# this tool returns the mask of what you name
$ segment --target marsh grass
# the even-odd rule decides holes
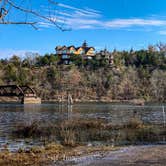
[[[76,133],[73,127],[72,129],[71,127],[69,128],[64,125],[61,125],[60,128],[61,129],[59,133],[60,133],[61,142],[63,145],[70,146],[76,146]]]
[[[124,123],[124,127],[131,129],[137,129],[145,127],[144,126],[143,122],[139,119],[137,118],[132,118],[129,120],[130,121],[125,124]]]
[[[65,147],[59,144],[53,143],[41,147],[39,146],[35,146],[32,148],[28,150],[18,150],[17,152],[13,153],[12,153],[8,151],[4,152],[0,152],[0,166],[38,166],[55,165],[58,161],[67,160],[74,157],[82,156],[92,154],[97,152],[102,154],[108,151],[118,150],[120,148],[113,148],[109,146],[91,147],[84,146],[70,147]]]
[[[12,133],[13,136],[23,138],[33,138],[40,137],[45,136],[43,137],[48,137],[55,134],[56,130],[55,131],[56,125],[50,123],[46,123],[35,121],[32,122],[23,124],[17,126],[15,130]]]
[[[123,124],[115,125],[111,123],[108,123],[103,120],[97,119],[70,119],[62,121],[63,122],[49,123],[33,122],[28,125],[23,125],[17,128],[13,133],[15,137],[28,138],[26,137],[35,138],[42,137],[47,138],[51,141],[59,141],[62,145],[74,147],[80,145],[90,142],[98,141],[100,142],[104,142],[110,145],[134,144],[152,143],[159,142],[162,140],[166,139],[166,130],[163,126],[159,125],[144,124],[140,119],[136,118],[131,118],[127,123]]]

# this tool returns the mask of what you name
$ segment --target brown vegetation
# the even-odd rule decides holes
[[[151,101],[162,102],[166,101],[166,60],[165,56],[166,48],[164,44],[160,44],[157,48],[155,45],[153,49],[134,51],[135,50],[127,51],[119,51],[115,50],[109,54],[113,56],[114,62],[111,66],[100,54],[99,60],[96,56],[90,60],[84,60],[82,57],[73,55],[74,59],[71,59],[71,65],[58,64],[60,60],[57,55],[51,54],[47,54],[44,56],[33,54],[22,60],[17,55],[8,60],[0,59],[0,84],[8,84],[29,85],[35,89],[39,97],[40,97],[45,101],[59,101],[59,97],[63,100],[67,100],[67,94],[70,93],[75,101],[104,101],[108,102],[115,101],[131,101],[136,104],[143,105],[145,101]]]
[[[50,124],[41,123],[34,122],[29,125],[22,125],[22,127],[18,127],[13,133],[13,137],[21,137],[25,138],[29,137],[38,138],[43,137],[49,141],[60,141],[62,145],[67,146],[73,147],[84,144],[88,142],[93,142],[95,141],[104,142],[109,145],[130,144],[151,143],[158,142],[166,138],[164,134],[166,131],[163,125],[157,125],[145,124],[140,120],[136,118],[132,118],[129,122],[123,124],[115,125],[111,123],[108,123],[103,120],[98,119],[91,119],[87,120],[83,119],[77,119],[71,120],[73,119],[66,120],[62,122],[57,122]]]
[[[91,147],[79,146],[74,148],[64,147],[62,145],[56,144],[49,144],[44,147],[33,147],[32,149],[28,150],[21,150],[21,149],[14,153],[10,153],[9,151],[0,152],[0,165],[3,166],[33,166],[44,166],[54,164],[58,161],[67,159],[74,156],[81,156],[90,154],[96,152],[104,152],[118,149],[119,148],[105,147],[106,146],[98,147]]]

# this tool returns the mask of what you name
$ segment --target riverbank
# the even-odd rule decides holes
[[[126,147],[119,148],[119,146],[154,144],[161,143],[165,144],[166,134],[161,106],[157,107],[150,106],[144,107],[140,106],[136,107],[125,106],[115,107],[111,105],[99,104],[79,104],[73,107],[73,111],[60,111],[56,104],[44,104],[39,106],[27,105],[29,106],[15,105],[2,105],[1,108],[0,124],[1,138],[0,146],[3,147],[2,152],[0,152],[0,166],[56,166],[79,164],[77,165],[89,164],[84,161],[92,162],[92,166],[94,161],[100,159],[104,162],[102,159],[109,155],[113,151],[117,151],[115,157]],[[112,160],[108,161],[109,165]],[[54,145],[49,143],[54,142]],[[149,150],[151,153],[152,149]],[[149,153],[148,150],[145,152]]]
[[[147,101],[143,99],[124,100],[113,100],[104,98],[102,99],[97,99],[99,100],[91,99],[74,99],[73,101],[73,105],[76,104],[102,104],[100,103],[107,104],[118,104],[116,105],[120,104],[131,105],[142,106],[153,103],[154,106],[155,102],[158,106],[159,102],[160,104],[165,104],[163,102],[160,103],[160,102],[154,101],[149,100]],[[18,99],[20,98],[14,97],[0,97],[0,104],[20,104],[21,102],[22,101]],[[64,101],[59,102],[59,100],[55,99],[48,99],[50,100],[41,99],[41,103],[44,104],[63,104],[63,105],[67,104],[67,100],[62,100]]]
[[[45,146],[37,146],[32,148],[28,150],[19,149],[18,151],[14,152],[9,152],[9,150],[5,146],[3,150],[3,151],[0,152],[0,165],[3,166],[29,166],[45,166],[60,165],[67,162],[70,162],[71,159],[76,158],[82,156],[82,157],[86,155],[93,155],[96,153],[102,154],[113,150],[117,150],[118,148],[111,147],[107,146],[96,147],[88,146],[79,146],[75,147],[63,146],[62,145],[53,143],[54,144],[49,144]]]
[[[119,150],[106,152],[107,153],[96,153],[92,155],[86,155],[88,156],[74,158],[69,161],[65,164],[63,164],[67,166],[72,165],[79,166],[77,165],[86,166],[92,166],[90,165],[97,166],[132,166],[155,166],[165,166],[166,160],[166,145],[149,145],[147,146],[132,146],[120,148]]]
[[[93,99],[94,100],[90,99],[76,99],[72,101],[77,104],[80,103],[111,103],[109,104],[114,103],[112,104],[117,103],[133,104],[136,105],[144,105],[146,101],[142,99],[126,100],[118,100],[102,99],[97,99],[99,100],[95,99],[97,100]],[[0,99],[0,103],[20,103],[22,102],[18,99],[20,98],[14,97],[1,97]],[[67,102],[67,100],[62,100],[64,101],[59,102],[59,100],[55,99],[43,100],[42,98],[42,103],[59,103],[66,104]],[[151,102],[153,102],[152,100]]]
[[[6,150],[0,153],[0,165],[3,166],[31,166],[75,166],[79,165],[84,166],[91,166],[89,165],[98,166],[130,166],[128,165],[137,166],[149,166],[153,165],[160,166],[165,166],[166,160],[166,145],[159,145],[137,146],[122,147],[117,148],[108,146],[106,147],[103,146],[99,147],[84,146],[74,147],[64,147],[61,145],[55,144],[51,144],[44,147],[35,147],[29,150],[25,151],[21,149],[15,153],[11,153]]]
[[[94,100],[89,99],[88,101],[88,99],[84,99],[80,100],[81,99],[76,99],[72,101],[77,104],[82,103],[107,103],[112,104],[110,103],[114,104],[121,103],[130,104],[137,105],[141,105],[143,106],[146,102],[145,100],[141,99],[125,100],[118,100],[102,99],[96,100],[92,99]],[[52,99],[48,100],[42,100],[42,103],[59,103],[59,101],[55,99]],[[64,104],[68,102],[67,101],[65,100],[60,103]],[[153,102],[152,100],[151,102]]]

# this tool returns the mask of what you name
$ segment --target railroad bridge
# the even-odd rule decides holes
[[[21,101],[22,104],[34,104],[41,103],[41,99],[37,97],[36,93],[31,87],[26,85],[26,86],[10,85],[3,85],[1,86],[0,87],[0,97],[18,97]]]

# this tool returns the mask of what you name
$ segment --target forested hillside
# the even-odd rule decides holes
[[[59,64],[60,60],[55,54],[47,54],[43,56],[36,55],[27,57],[22,59],[15,55],[11,58],[7,60],[2,58],[0,61],[0,84],[11,84],[28,85],[32,86],[43,100],[56,100],[60,97],[65,98],[68,92],[72,95],[75,100],[84,101],[98,100],[107,101],[142,99],[146,101],[157,101],[162,102],[166,101],[166,47],[163,43],[158,46],[149,46],[149,48],[145,50],[133,51],[135,50],[125,51],[119,51],[115,50],[111,53],[114,58],[114,62],[111,66],[106,58],[102,57],[99,59],[95,58],[90,60],[85,60],[80,56],[74,56],[71,58],[72,64],[68,65]]]

